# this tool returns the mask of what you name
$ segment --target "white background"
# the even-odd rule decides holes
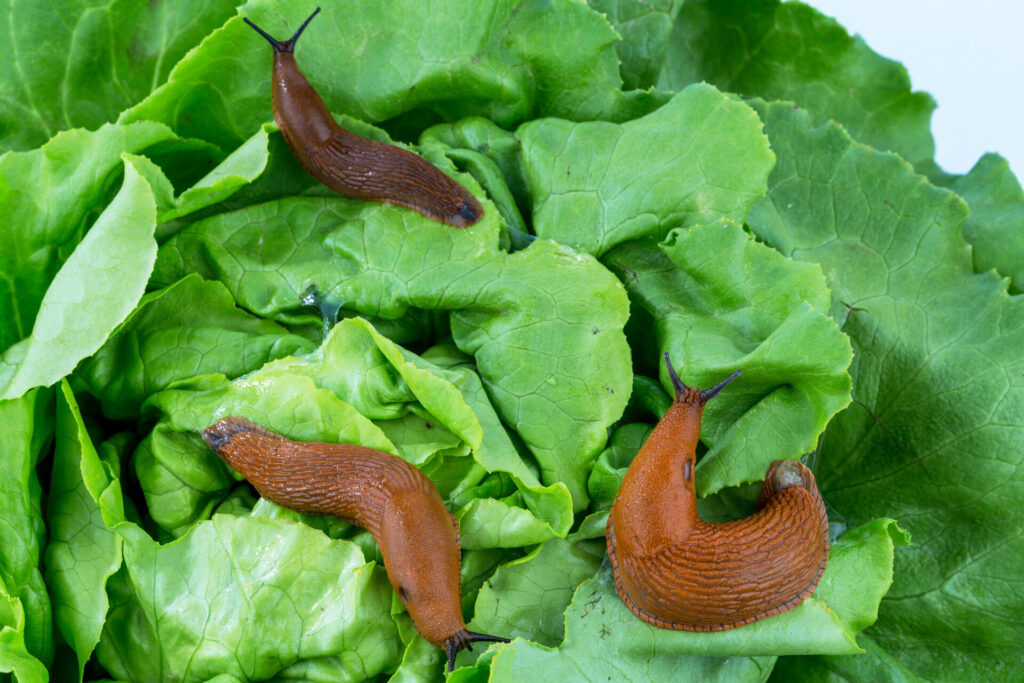
[[[966,173],[987,150],[997,152],[1007,159],[1019,180],[1024,180],[1024,4],[1021,0],[931,0],[803,0],[837,21],[851,34],[859,34],[875,52],[903,63],[909,72],[913,90],[927,90],[939,104],[932,116],[932,131],[936,144],[936,162],[950,173]]]

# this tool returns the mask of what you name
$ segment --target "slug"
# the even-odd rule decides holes
[[[677,375],[666,352],[665,363],[676,393],[674,401],[631,463],[610,512],[606,528],[607,548],[619,594],[631,611],[646,622],[662,628],[692,631],[719,631],[734,628],[790,610],[812,594],[824,570],[829,554],[828,519],[812,472],[798,461],[775,461],[770,466],[753,515],[742,520],[714,524],[698,519],[694,481],[695,453],[705,404],[738,375],[739,371],[711,389],[703,391],[686,386]]]
[[[300,164],[314,177],[332,190],[350,198],[394,203],[414,210],[433,220],[455,227],[464,228],[477,222],[484,213],[480,202],[462,186],[422,157],[397,147],[364,138],[338,126],[322,99],[298,68],[294,55],[297,40],[320,8],[316,8],[288,41],[277,41],[247,18],[242,19],[271,43],[274,50],[272,105],[275,120],[287,144]]]
[[[228,464],[245,477],[264,498],[303,513],[332,515],[369,530],[379,546],[390,583],[406,607],[418,631],[428,641],[446,652],[449,672],[453,670],[456,653],[473,642],[510,642],[505,638],[467,631],[461,612],[460,545],[457,522],[446,509],[434,484],[419,469],[395,456],[370,448],[352,445],[292,441],[240,417],[225,417],[202,431],[203,440]]]

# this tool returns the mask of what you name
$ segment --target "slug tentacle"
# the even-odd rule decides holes
[[[311,20],[319,13],[321,8],[317,7],[314,11],[303,23],[291,38],[286,41],[279,41],[275,39],[246,17],[242,20],[252,27],[270,43],[276,52],[293,52],[296,42]]]
[[[448,512],[435,486],[418,468],[393,455],[357,445],[297,442],[273,433],[241,417],[226,417],[202,431],[203,440],[229,465],[245,477],[262,496],[281,505],[304,513],[333,515],[369,530],[381,550],[390,583],[405,605],[415,625],[426,640],[450,653],[452,642],[461,647],[475,640],[504,640],[497,637],[467,632],[461,611],[460,548],[457,520]]]
[[[272,103],[275,121],[294,156],[309,173],[329,188],[345,196],[356,199],[388,202],[412,209],[433,220],[461,228],[474,224],[484,215],[481,203],[461,185],[421,156],[395,146],[367,139],[338,126],[323,100],[298,68],[294,55],[295,43],[318,11],[318,7],[288,41],[278,41],[247,18],[246,22],[272,45],[274,50]]]
[[[701,406],[705,404],[741,374],[741,370],[737,370],[728,377],[709,389],[701,390],[689,387],[681,380],[670,362],[669,352],[665,352],[663,356],[666,364],[666,368],[675,391],[675,401],[695,403]]]
[[[463,630],[448,638],[445,642],[445,649],[447,657],[447,670],[449,673],[453,671],[455,658],[458,652],[463,648],[472,651],[471,642],[500,642],[505,643],[510,642],[510,639],[502,637]]]
[[[676,389],[676,401],[654,429],[627,472],[607,522],[607,547],[619,594],[630,609],[642,619],[658,627],[696,631],[726,630],[789,610],[812,594],[824,570],[829,552],[827,515],[811,471],[797,461],[776,461],[769,467],[754,516],[732,522],[711,525],[697,517],[694,477],[695,451],[704,404],[737,376],[738,372],[704,392],[687,386],[679,378],[665,354],[669,375]]]

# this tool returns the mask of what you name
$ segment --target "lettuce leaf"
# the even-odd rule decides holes
[[[44,296],[56,274],[75,249],[87,229],[102,213],[125,167],[121,154],[139,152],[174,137],[165,126],[152,123],[139,123],[131,126],[105,126],[94,132],[75,130],[58,135],[40,149],[21,153],[9,153],[0,157],[0,214],[19,218],[4,225],[6,248],[0,252],[0,268],[5,276],[0,282],[0,348],[6,350],[16,342],[28,336]],[[132,180],[120,201],[126,210],[139,200],[134,194],[145,190],[138,180]],[[117,221],[113,216],[105,220]]]
[[[193,223],[161,248],[153,282],[170,283],[192,271],[222,280],[243,307],[283,322],[299,319],[302,296],[314,285],[321,297],[348,312],[396,321],[416,311],[451,311],[452,338],[461,350],[472,355],[499,417],[515,427],[540,464],[542,483],[565,483],[578,510],[586,505],[585,480],[590,464],[604,445],[607,427],[620,416],[629,393],[629,353],[622,330],[628,305],[622,286],[596,260],[549,241],[539,241],[511,255],[498,248],[496,224],[486,216],[479,225],[464,231],[446,230],[408,210],[342,199],[292,198],[219,215]]]
[[[658,352],[651,357],[656,361],[667,351],[681,376],[690,386],[710,387],[739,368],[743,373],[724,395],[707,405],[702,424],[702,440],[709,446],[696,468],[699,495],[704,496],[726,487],[761,481],[773,460],[797,458],[813,449],[830,418],[849,403],[850,378],[846,371],[852,359],[849,342],[829,316],[829,292],[822,272],[814,265],[794,262],[754,240],[737,225],[726,222],[673,230],[660,245],[635,241],[607,252],[603,260],[625,281],[634,301],[634,335],[657,341]],[[665,388],[672,390],[662,363],[658,363]],[[813,357],[800,352],[808,346],[816,348]]]
[[[1021,438],[1021,348],[1024,309],[993,273],[974,274],[970,252],[960,233],[968,213],[961,199],[915,175],[903,160],[854,143],[836,124],[815,125],[809,115],[783,104],[758,104],[779,155],[768,196],[751,211],[750,225],[757,235],[782,252],[821,265],[833,292],[832,313],[854,344],[853,405],[832,422],[822,438],[816,461],[823,495],[848,524],[887,514],[902,520],[915,542],[897,553],[892,592],[881,605],[879,623],[868,632],[876,644],[909,669],[927,678],[991,675],[1015,677],[1022,664],[1003,655],[1024,637],[1016,615],[1024,606],[1024,592],[1017,590],[1014,567],[1021,551],[1018,512],[1010,502],[1020,497],[1024,471],[1015,446]]]
[[[0,454],[0,507],[4,512],[0,530],[0,672],[14,672],[22,681],[46,681],[46,668],[52,661],[54,650],[50,597],[39,568],[46,534],[42,514],[42,489],[36,467],[53,432],[52,393],[46,390],[34,389],[18,399],[0,401]]]
[[[468,230],[453,230],[401,207],[345,199],[318,185],[298,164],[271,120],[271,49],[240,20],[246,17],[285,37],[315,8],[309,0],[251,0],[236,10],[216,1],[188,8],[117,0],[102,11],[73,3],[41,8],[9,1],[0,17],[11,68],[0,79],[0,151],[0,179],[0,355],[0,508],[0,678],[19,680],[441,680],[444,654],[422,639],[388,584],[372,536],[339,520],[296,513],[259,498],[203,444],[198,431],[225,414],[241,414],[295,439],[360,443],[395,453],[432,478],[463,530],[462,609],[471,628],[516,638],[460,654],[452,681],[557,678],[778,680],[1021,678],[1020,488],[1020,329],[1018,224],[1024,195],[1005,162],[993,154],[959,178],[934,165],[927,94],[911,92],[907,73],[831,20],[796,2],[579,0],[357,3],[341,12],[326,6],[300,42],[298,61],[343,126],[375,140],[402,141],[482,198],[485,218]],[[670,400],[660,360],[667,350],[688,383],[709,384],[742,367],[742,376],[707,408],[697,479],[701,517],[718,522],[748,515],[770,459],[802,457],[814,470],[829,508],[834,555],[813,597],[791,612],[725,633],[693,634],[652,629],[622,606],[603,558],[605,520],[625,470]]]
[[[0,50],[13,66],[0,73],[0,151],[28,149],[42,144],[61,130],[78,127],[93,128],[116,118],[120,111],[139,101],[165,80],[172,67],[204,36],[228,17],[236,4],[222,0],[206,0],[183,7],[175,3],[142,3],[118,0],[100,8],[81,1],[40,5],[7,0],[0,11]]]
[[[676,21],[658,86],[680,91],[689,84],[704,81],[730,92],[772,100],[791,100],[808,110],[817,124],[832,118],[843,125],[856,140],[881,150],[897,152],[912,164],[933,170],[934,144],[929,124],[936,103],[928,93],[911,91],[909,75],[903,65],[872,52],[860,36],[852,36],[834,20],[799,2],[747,0],[688,0]]]
[[[522,147],[522,169],[529,184],[536,234],[599,256],[616,244],[646,236],[661,237],[671,228],[709,222],[722,217],[742,222],[755,200],[765,193],[765,182],[775,160],[755,114],[743,104],[706,85],[695,85],[681,92],[656,112],[620,125],[604,122],[573,123],[565,120],[546,119],[526,124],[517,131]]]
[[[505,126],[537,116],[562,116],[575,119],[625,119],[655,108],[662,97],[644,92],[623,93],[614,44],[617,36],[605,19],[581,3],[566,0],[538,3],[513,0],[471,4],[445,3],[430,6],[403,3],[363,5],[318,17],[304,35],[297,60],[332,110],[375,123],[410,113],[422,113],[434,122],[481,114]],[[165,84],[121,116],[121,122],[148,120],[163,122],[184,137],[195,137],[233,150],[257,126],[270,118],[270,46],[240,20],[244,15],[273,35],[291,35],[316,6],[313,2],[289,2],[286,10],[265,0],[250,0],[226,23],[177,64]],[[563,41],[574,45],[571,51],[555,52],[550,47]]]

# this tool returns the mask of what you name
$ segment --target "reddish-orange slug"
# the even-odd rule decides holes
[[[332,515],[368,530],[379,545],[391,585],[405,605],[418,631],[427,641],[445,650],[451,672],[457,651],[475,641],[508,642],[505,638],[467,631],[461,611],[460,550],[458,524],[445,507],[435,485],[416,467],[393,455],[363,446],[293,441],[265,429],[241,417],[227,417],[204,430],[202,435],[207,444],[227,463],[246,478],[262,496],[281,505],[304,513]]]
[[[606,525],[607,547],[619,593],[626,605],[641,619],[658,627],[691,631],[718,631],[737,627],[790,610],[812,594],[824,570],[829,554],[828,519],[811,470],[796,461],[773,461],[757,501],[757,512],[748,518],[725,523],[709,523],[698,519],[694,481],[695,453],[705,404],[738,375],[738,371],[715,387],[703,391],[686,386],[676,374],[666,352],[665,362],[676,393],[674,402],[647,439],[627,471]]]
[[[309,173],[329,188],[350,198],[394,203],[414,210],[433,220],[461,228],[474,224],[483,216],[483,208],[479,201],[462,186],[422,157],[398,147],[363,138],[338,126],[322,99],[299,69],[294,56],[295,43],[320,8],[316,8],[288,41],[277,41],[247,18],[243,20],[270,42],[274,50],[272,85],[272,101],[275,120],[294,156]]]

